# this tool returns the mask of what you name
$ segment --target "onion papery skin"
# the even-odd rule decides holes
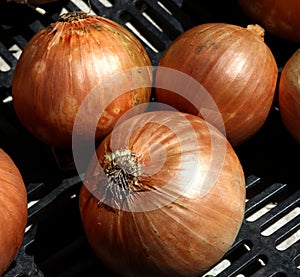
[[[293,54],[286,63],[283,68],[280,77],[278,97],[278,101],[280,114],[283,122],[288,131],[297,142],[300,143],[300,86],[299,82],[300,74],[300,48],[293,53]]]
[[[292,0],[239,0],[239,4],[246,15],[254,22],[261,25],[263,27],[271,34],[283,39],[294,42],[300,42],[300,2]]]
[[[113,21],[99,16],[89,15],[82,12],[71,12],[62,15],[57,21],[34,35],[24,49],[18,62],[13,76],[12,89],[13,102],[16,113],[22,124],[36,137],[46,143],[59,148],[71,148],[73,126],[79,107],[92,90],[100,86],[117,74],[125,71],[142,67],[150,67],[148,71],[140,75],[140,79],[150,84],[152,80],[151,62],[145,49],[138,39],[126,28]],[[120,93],[114,96],[113,101],[106,103],[107,96],[112,92],[108,89],[102,89],[93,94],[93,99],[87,107],[86,117],[82,119],[81,136],[85,139],[90,139],[91,131],[94,126],[90,126],[90,117],[93,112],[102,111],[96,131],[96,139],[100,140],[109,133],[120,116],[134,106],[150,101],[151,87],[142,87],[123,92],[121,87],[132,84],[134,88],[134,80],[128,78],[125,84],[120,84]]]
[[[198,276],[220,260],[233,243],[243,221],[245,206],[245,183],[243,169],[237,156],[225,136],[214,127],[199,117],[174,111],[156,111],[137,115],[121,123],[104,140],[98,148],[96,158],[92,160],[88,168],[85,180],[80,192],[79,204],[82,223],[89,243],[101,261],[113,271],[123,276]],[[141,170],[134,190],[142,189],[119,201],[115,206],[114,201],[105,194],[107,183],[98,177],[105,166],[106,157],[125,149],[134,155],[137,163],[141,165]],[[199,149],[193,146],[199,143]],[[125,135],[130,130],[129,138]]]
[[[181,34],[168,48],[160,59],[159,67],[171,68],[182,72],[198,81],[206,90],[208,94],[212,97],[222,116],[228,140],[234,146],[238,146],[253,136],[263,125],[271,109],[275,93],[278,71],[275,59],[270,49],[263,40],[264,31],[259,25],[252,25],[245,28],[235,25],[223,23],[206,23],[194,27]],[[205,108],[205,99],[198,99],[198,104],[185,97],[164,88],[169,87],[172,81],[167,74],[161,73],[158,68],[155,79],[157,85],[155,92],[157,101],[170,105],[180,111],[202,116],[200,107]],[[213,123],[213,117],[208,121]]]
[[[4,150],[0,149],[0,247],[0,277],[7,270],[20,249],[23,239],[27,222],[27,218],[28,214],[27,209],[27,191],[20,172],[16,165],[9,155]]]

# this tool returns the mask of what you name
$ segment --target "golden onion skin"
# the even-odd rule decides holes
[[[299,65],[300,63],[300,49],[297,49],[292,55],[285,64],[283,68],[280,76],[278,97],[279,109],[282,120],[284,124],[288,131],[295,140],[300,144],[300,83],[299,85],[300,69]]]
[[[4,150],[0,149],[0,223],[0,275],[2,275],[10,265],[20,249],[23,239],[27,222],[28,211],[27,210],[27,191],[20,172],[16,165],[9,155]]]
[[[78,110],[85,98],[96,88],[114,76],[127,70],[146,66],[151,67],[151,62],[145,49],[138,39],[127,29],[114,21],[98,16],[88,15],[82,12],[71,12],[62,15],[57,21],[34,35],[25,47],[15,69],[12,85],[13,104],[17,115],[23,125],[36,137],[46,143],[59,148],[71,148],[73,126]],[[88,106],[86,116],[82,120],[81,135],[89,137],[92,129],[90,125],[92,111],[102,111],[95,137],[99,140],[107,135],[121,115],[136,105],[150,101],[151,87],[142,87],[123,92],[120,84],[120,91],[112,101],[106,101],[108,95],[112,92],[108,89],[99,89]],[[141,74],[140,79],[151,82],[152,78],[152,73],[150,69],[146,74]],[[134,88],[134,80],[127,79],[123,85],[132,84]]]
[[[278,70],[275,59],[271,51],[264,41],[264,31],[259,25],[251,25],[246,28],[240,26],[224,23],[206,23],[194,27],[181,34],[169,47],[160,59],[159,66],[170,68],[183,72],[200,83],[212,97],[222,115],[228,139],[233,146],[237,146],[243,143],[257,133],[264,123],[272,106],[277,82]],[[200,99],[198,103],[192,103],[172,91],[160,87],[155,89],[155,94],[157,101],[170,105],[180,111],[202,116],[198,106],[205,108],[205,99]],[[158,69],[154,80],[166,88],[171,81],[167,74],[160,74]]]
[[[300,11],[300,2],[292,0],[238,0],[239,4],[245,14],[254,22],[259,24],[267,30],[271,34],[285,40],[293,42],[300,42],[300,19],[299,15]]]
[[[245,183],[243,170],[239,160],[232,147],[223,134],[200,118],[189,114],[182,114],[178,112],[156,111],[135,116],[123,122],[101,143],[97,150],[97,159],[92,160],[80,193],[80,210],[83,227],[89,243],[101,261],[112,270],[123,276],[196,276],[207,271],[211,266],[218,262],[234,242],[243,220],[245,205]],[[125,149],[126,153],[133,153],[134,162],[140,164],[142,169],[138,174],[132,173],[128,178],[138,176],[138,180],[132,188],[130,195],[121,199],[115,195],[120,200],[118,205],[108,196],[107,191],[115,189],[100,178],[100,172],[105,168],[106,172],[112,176],[111,168],[107,167],[107,159],[111,162],[112,153],[120,153]],[[130,137],[126,136],[130,127]],[[191,143],[194,136],[196,144]],[[197,168],[193,172],[190,168]],[[200,148],[194,147],[197,143]],[[126,168],[126,163],[122,165]]]

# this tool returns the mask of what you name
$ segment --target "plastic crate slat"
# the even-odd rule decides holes
[[[272,264],[268,263],[264,266],[263,266],[258,270],[255,273],[251,274],[251,277],[272,277],[272,276],[276,277],[276,276],[280,277],[285,276],[290,276],[286,274],[296,274],[297,273],[293,271],[295,270],[289,271],[287,268],[277,267]],[[296,277],[298,275],[293,275]]]
[[[291,236],[292,234],[298,230],[300,230],[300,217],[298,214],[298,216],[294,218],[290,221],[285,224],[273,233],[267,237],[271,238],[269,239],[274,239],[274,241],[278,244],[283,241],[287,238]]]
[[[162,36],[166,36],[166,35],[157,30],[155,26],[151,24],[149,24],[149,21],[136,9],[132,10],[134,11],[123,11],[120,15],[120,19],[124,26],[127,22],[129,22],[138,30],[143,37],[144,37],[151,43],[159,50],[164,49],[164,45],[163,41]]]
[[[143,0],[148,3],[149,3],[149,5],[159,9],[160,10],[157,10],[158,14],[162,8],[163,10],[162,5],[172,14],[170,14],[167,12],[162,12],[162,15],[166,17],[166,18],[171,24],[175,24],[175,22],[179,22],[180,23],[179,30],[182,32],[194,26],[195,25],[190,15],[186,13],[186,11],[182,9],[183,4],[187,1],[181,0],[177,1],[161,0],[162,1]],[[151,3],[154,2],[153,4]]]
[[[75,4],[71,1],[70,1],[65,4],[65,8],[67,8],[67,10],[72,11],[81,11],[81,9]]]
[[[246,189],[249,190],[258,185],[259,185],[260,181],[261,183],[261,178],[254,175],[250,175],[246,177]]]
[[[5,72],[5,73],[0,71],[0,77],[1,83],[0,83],[2,88],[10,88],[12,77],[12,72],[10,71],[9,73]]]
[[[268,256],[269,261],[268,262],[268,266],[275,269],[279,274],[280,272],[285,273],[286,276],[294,277],[295,276],[299,276],[299,271],[293,261],[293,257],[294,258],[296,254],[294,252],[299,253],[299,245],[294,244],[293,246],[292,246],[288,249],[284,251],[280,251],[274,250],[271,256],[271,252]]]
[[[57,209],[59,205],[58,201],[59,202],[63,202],[63,199],[58,199],[64,195],[62,194],[68,194],[64,196],[69,196],[73,193],[74,193],[78,186],[80,186],[81,182],[81,177],[79,176],[75,176],[75,177],[63,180],[60,186],[59,186],[53,190],[48,194],[38,201],[36,204],[29,208],[28,213],[28,224],[31,224],[36,223],[43,218],[53,210],[51,209]]]
[[[0,40],[0,56],[5,62],[9,68],[8,67],[8,71],[0,71],[0,88],[2,87],[6,88],[10,88],[11,86],[12,79],[13,75],[13,70],[17,62],[17,60],[6,47]]]
[[[6,47],[6,46],[2,45],[4,44],[0,42],[0,56],[7,62],[10,67],[11,65],[11,67],[16,64],[16,60],[17,60],[12,54]]]
[[[250,267],[251,269],[251,264],[253,264],[256,260],[257,262],[257,258],[259,255],[250,251],[251,252],[249,252],[238,259],[237,261],[233,261],[230,265],[230,266],[225,269],[216,276],[221,277],[233,277],[238,275],[239,274],[240,274],[246,269]]]
[[[45,185],[43,182],[40,182],[36,183],[30,183],[26,184],[27,190],[27,195],[31,196],[33,193],[33,196],[36,192],[38,190]]]
[[[26,254],[26,247],[35,239],[37,228],[37,226],[32,226],[29,231],[27,231],[19,251],[16,257],[15,256],[13,267],[3,275],[6,277],[26,276],[31,277],[43,277],[44,275],[36,265],[34,261],[34,257]]]
[[[298,270],[294,262],[295,258],[300,255],[300,241],[298,240],[297,242],[293,244],[288,248],[282,251],[280,251],[282,256],[283,254],[286,258],[287,257],[288,262],[291,264],[291,267],[297,269],[299,273],[299,268]]]
[[[240,274],[253,277],[270,276],[279,273],[284,273],[288,276],[295,277],[299,272],[295,265],[292,263],[292,259],[299,250],[295,244],[289,251],[286,250],[280,253],[281,261],[286,261],[283,263],[278,263],[276,258],[279,252],[274,248],[271,252],[269,248],[264,248],[261,246],[257,248],[255,247],[248,253],[242,256],[236,261],[232,262],[230,266],[216,276],[219,277],[234,277]],[[261,262],[265,264],[260,265]],[[291,255],[289,252],[294,253]]]
[[[28,40],[26,40],[23,36],[19,35],[14,35],[13,38],[17,45],[23,50],[28,42]]]
[[[275,196],[284,190],[286,186],[285,184],[275,183],[268,187],[263,191],[250,199],[248,201],[246,204],[245,216],[248,217],[250,213],[252,213],[258,210],[268,203]]]
[[[252,222],[244,222],[241,228],[237,238],[233,246],[223,258],[231,260],[230,259],[238,245],[244,242],[248,245],[250,242],[250,251],[242,255],[227,268],[223,271],[221,275],[216,275],[219,277],[235,276],[239,273],[242,273],[244,268],[250,265],[242,261],[247,261],[251,258],[254,262],[256,256],[262,255],[266,257],[268,261],[267,266],[262,267],[255,276],[270,276],[268,275],[258,275],[264,272],[268,272],[268,274],[272,274],[272,272],[278,272],[282,271],[282,263],[277,264],[276,259],[280,257],[280,261],[285,261],[287,268],[291,265],[291,261],[299,251],[299,242],[294,244],[284,251],[280,251],[276,249],[276,239],[262,236],[260,233],[260,227]],[[250,238],[249,234],[257,234]],[[291,228],[289,225],[286,229]],[[296,276],[295,274],[290,276]],[[290,271],[286,271],[287,273]]]
[[[260,226],[261,229],[265,229],[283,216],[295,207],[299,202],[299,198],[300,191],[299,191],[287,198],[283,201],[277,204],[277,206],[271,209],[266,213],[253,222],[249,222],[256,224],[254,225]],[[282,189],[280,187],[277,191],[274,191],[279,193]],[[262,207],[264,205],[259,205],[259,206],[255,211]],[[273,190],[271,190],[272,192],[272,196],[275,195]],[[248,217],[248,213],[247,211],[247,215]],[[266,203],[263,204],[267,204],[267,201]]]
[[[115,4],[112,5],[112,7],[106,7],[98,0],[90,0],[90,4],[92,9],[95,13],[100,15],[104,17],[114,18],[116,17],[112,17],[113,12],[115,14],[119,12],[114,8],[115,6]]]
[[[40,262],[40,268],[52,268],[56,271],[64,271],[69,273],[78,271],[79,267],[83,268],[87,268],[92,264],[90,263],[96,260],[89,256],[87,257],[86,253],[82,252],[82,249],[87,245],[86,238],[83,236],[77,238],[73,241],[52,254],[52,255],[47,257],[44,261]],[[73,257],[79,253],[86,256],[78,262]],[[60,265],[58,270],[57,265]],[[62,272],[59,272],[61,277]]]
[[[190,18],[190,16],[185,13],[181,8],[183,4],[186,1],[182,0],[144,0],[151,4],[152,5],[153,5],[159,2],[164,6],[172,13],[175,18],[176,16],[177,15],[181,20],[183,16],[185,20],[189,20]],[[151,3],[154,2],[153,4]]]
[[[180,34],[184,31],[184,29],[181,22],[177,19],[176,14],[170,14],[163,9],[159,4],[158,6],[158,1],[145,0],[141,0],[137,2],[141,4],[144,3],[145,7],[145,12],[149,14],[153,19],[157,21],[156,23],[162,28],[163,32],[169,36],[169,39],[173,40]],[[180,9],[179,8],[177,12],[178,14]]]
[[[158,6],[156,1],[150,1],[150,3],[146,1],[137,1],[129,8],[123,10],[123,12],[127,12],[129,14],[137,20],[137,22],[141,23],[143,27],[140,30],[142,35],[146,35],[147,39],[151,41],[151,35],[155,36],[152,40],[152,42],[154,41],[156,36],[161,42],[168,41],[169,43],[172,39],[168,36],[168,32],[164,32],[159,30],[155,25],[146,18],[143,14],[144,11],[148,12],[153,16],[153,20],[157,19],[160,22],[156,22],[161,29],[165,25],[170,26],[173,31],[177,33],[182,33],[183,29],[181,27],[180,23],[173,17],[168,17],[168,15],[162,8]],[[138,8],[141,3],[145,3],[144,4],[145,9]],[[145,30],[145,33],[142,31]],[[138,25],[135,27],[139,27]]]
[[[283,202],[279,203],[276,207],[272,209],[267,213],[261,217],[256,221],[256,224],[262,228],[260,229],[265,229],[278,220],[284,216],[299,205],[300,201],[300,190],[299,190],[287,198]]]
[[[33,35],[42,30],[46,28],[46,27],[41,21],[35,20],[37,21],[32,22],[29,26],[30,29],[33,33]]]

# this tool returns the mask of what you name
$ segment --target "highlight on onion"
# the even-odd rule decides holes
[[[280,77],[278,93],[278,97],[279,109],[282,120],[284,124],[288,131],[297,142],[300,143],[300,85],[299,81],[300,75],[300,48],[293,53],[293,54],[286,63],[283,68]]]
[[[7,270],[20,249],[23,239],[27,222],[27,191],[20,172],[16,165],[9,155],[4,150],[0,149],[0,247],[0,277]]]
[[[13,104],[17,115],[21,122],[31,134],[46,143],[59,148],[71,148],[73,123],[79,107],[86,96],[95,88],[115,74],[131,69],[137,69],[146,66],[150,68],[151,62],[145,49],[139,40],[127,29],[114,21],[95,15],[89,15],[83,12],[69,12],[60,16],[58,20],[46,28],[36,33],[26,45],[16,66],[13,78],[12,87]],[[112,102],[107,103],[106,99],[110,93],[109,86],[104,90],[99,90],[95,96],[94,101],[87,109],[96,111],[103,110],[96,132],[96,140],[100,140],[110,132],[118,119],[122,114],[136,105],[150,101],[151,87],[140,87],[121,94],[115,95]],[[140,80],[152,83],[152,71],[148,70],[145,74],[140,74]],[[89,129],[89,118],[87,116],[81,128],[83,139]],[[132,80],[128,78],[125,85],[132,84]]]
[[[160,110],[136,115],[121,122],[100,144],[88,168],[80,193],[79,202],[81,218],[86,237],[99,259],[114,272],[124,276],[199,276],[220,260],[233,244],[243,220],[245,207],[245,183],[243,170],[237,155],[224,135],[214,126],[197,116],[176,111]]]
[[[239,0],[239,4],[245,14],[254,22],[259,24],[272,34],[278,37],[294,42],[300,42],[300,2],[293,0]]]
[[[210,93],[223,117],[227,137],[233,146],[239,145],[252,137],[263,125],[269,113],[273,103],[278,73],[277,65],[274,57],[268,46],[264,41],[264,29],[257,25],[249,25],[246,29],[240,26],[224,23],[206,23],[194,27],[181,34],[166,50],[162,56],[155,77],[156,86],[155,93],[157,101],[170,105],[180,111],[190,113],[201,116],[201,110],[195,107],[201,106],[205,110],[205,99],[199,98],[200,103],[192,103],[187,101],[181,96],[171,91],[162,88],[175,81],[169,78],[165,71],[160,72],[160,67],[166,67],[183,72],[196,80]]]

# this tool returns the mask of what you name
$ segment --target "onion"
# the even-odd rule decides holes
[[[122,92],[122,84],[120,84],[120,92],[114,96],[111,102],[106,101],[112,97],[108,86],[101,88],[101,84],[105,84],[115,75],[130,69],[138,69],[145,66],[150,66],[151,62],[145,49],[140,42],[129,30],[115,22],[99,16],[88,15],[82,12],[70,12],[60,16],[57,21],[34,35],[24,49],[15,69],[12,85],[13,104],[17,115],[24,126],[36,137],[46,143],[59,148],[71,148],[73,124],[78,110],[87,95],[96,88],[100,87],[94,96],[93,101],[88,108],[87,114],[102,111],[97,130],[96,139],[99,140],[107,135],[112,129],[115,123],[124,112],[141,103],[147,103],[150,99],[151,87],[136,88],[126,92]],[[89,124],[90,120],[88,114],[82,122],[81,134],[83,138],[91,133]],[[140,79],[151,83],[153,73],[150,69],[139,75]],[[134,82],[129,77],[123,85],[135,87]]]
[[[19,170],[9,155],[4,150],[0,149],[0,216],[0,277],[5,272],[15,257],[22,243],[27,222],[27,195],[26,188]]]
[[[179,86],[186,86],[186,94],[195,94],[192,104],[190,98],[162,88],[176,81],[170,78],[166,71],[160,72],[159,67],[165,67],[180,71],[197,80],[208,92],[215,102],[223,118],[228,140],[235,146],[241,144],[255,134],[263,125],[270,111],[273,101],[278,73],[276,61],[271,51],[263,41],[264,31],[259,25],[250,25],[246,28],[224,23],[206,23],[194,27],[184,32],[170,45],[161,58],[156,76],[156,88],[155,92],[157,101],[170,105],[182,112],[186,112],[201,116],[201,110],[195,107],[202,106],[203,110],[207,109],[205,99],[196,96],[197,92],[190,92],[186,83],[176,85]],[[212,124],[215,116],[212,114],[210,119]]]
[[[300,48],[293,53],[284,66],[281,73],[279,85],[278,99],[280,115],[285,126],[294,139],[300,144],[300,85],[299,81],[300,75]]]
[[[255,22],[259,24],[272,34],[278,37],[291,41],[296,42],[300,42],[300,19],[299,15],[300,11],[300,2],[293,0],[239,0],[239,4],[246,15]]]
[[[81,218],[87,239],[101,261],[112,270],[123,276],[196,276],[206,271],[226,253],[233,243],[242,223],[245,206],[245,183],[243,171],[240,162],[231,145],[219,130],[199,117],[174,111],[153,111],[134,116],[121,122],[102,142],[88,168],[79,199]]]

